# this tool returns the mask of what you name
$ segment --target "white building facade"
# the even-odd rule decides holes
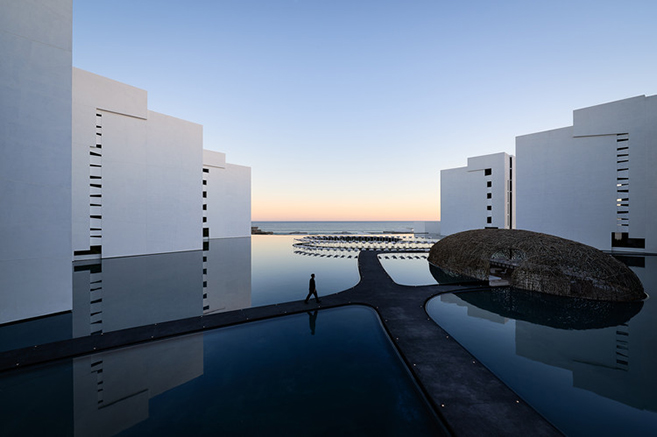
[[[71,240],[71,41],[72,7],[71,0],[52,0],[47,2],[25,1],[0,1],[0,123],[0,324],[72,310]]]
[[[202,197],[201,176],[203,145],[202,126],[147,110],[147,92],[82,70],[73,69],[73,245],[76,255],[101,254],[104,258],[202,249]]]
[[[441,170],[441,211],[440,234],[449,235],[459,232],[472,229],[495,228],[510,229],[515,227],[515,210],[516,206],[515,197],[514,157],[502,152],[494,154],[468,158],[468,166],[459,168]]]
[[[574,111],[574,126],[516,137],[518,193],[517,228],[552,234],[581,242],[603,250],[657,253],[657,133],[657,96],[641,96]]]
[[[224,153],[207,150],[203,150],[203,237],[212,239],[224,238],[247,237],[251,235],[251,169],[248,167],[227,163]]]
[[[204,184],[203,127],[199,125],[148,110],[146,91],[72,67],[72,0],[32,1],[0,1],[0,51],[3,56],[0,66],[0,325],[56,314],[67,315],[73,308],[73,260],[82,260],[203,250],[204,228],[210,223],[210,238],[250,237],[251,168],[226,163],[224,154],[220,165],[210,159],[211,178]],[[209,187],[209,197],[204,199],[204,191]]]
[[[148,110],[146,91],[81,70],[73,69],[73,241],[76,258],[97,257],[107,258],[195,250],[202,250],[203,238],[245,237],[250,235],[251,195],[251,168],[227,163],[223,153],[203,150],[203,126]]]

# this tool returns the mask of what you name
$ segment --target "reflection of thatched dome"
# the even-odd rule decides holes
[[[646,297],[640,280],[628,267],[611,256],[589,246],[554,236],[522,230],[489,229],[467,231],[451,235],[442,239],[431,248],[429,262],[439,268],[448,275],[465,277],[488,281],[491,259],[509,263],[515,266],[510,273],[510,282],[513,287],[552,294],[598,300],[619,301],[641,300]]]
[[[640,301],[624,302],[614,302],[595,300],[564,297],[529,291],[515,290],[505,287],[490,290],[465,292],[456,294],[458,298],[481,309],[497,314],[503,317],[526,321],[535,324],[561,329],[583,330],[588,329],[600,329],[620,325],[626,323],[642,309],[644,302]]]

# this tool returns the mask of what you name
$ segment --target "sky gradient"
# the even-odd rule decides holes
[[[468,157],[504,151],[513,155],[516,136],[571,125],[572,110],[625,98],[657,94],[657,28],[654,24],[657,8],[655,0],[487,1],[403,0],[115,0],[108,2],[73,0],[73,66],[148,90],[149,109],[204,125],[204,148],[225,152],[229,162],[252,167],[252,220],[439,220],[440,169],[465,166]]]

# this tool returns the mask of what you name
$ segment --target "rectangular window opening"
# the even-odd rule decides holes
[[[645,249],[645,238],[630,238],[629,233],[625,232],[611,232],[611,238],[612,248],[616,247],[619,248],[628,248]]]

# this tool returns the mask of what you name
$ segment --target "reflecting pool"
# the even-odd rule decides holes
[[[361,305],[316,311],[198,333],[6,373],[0,379],[0,419],[4,435],[215,435],[440,435],[443,429],[398,355],[374,311]]]
[[[72,267],[73,283],[73,308],[71,312],[0,326],[0,352],[62,340],[213,313],[304,299],[308,291],[308,282],[311,273],[315,273],[320,296],[338,292],[352,287],[360,281],[356,257],[343,259],[302,256],[294,253],[294,236],[265,235],[242,238],[218,239],[207,241],[203,250],[132,257],[112,258],[76,264]]]
[[[378,255],[379,261],[393,281],[400,285],[414,286],[429,285],[434,285],[438,283],[431,273],[427,259],[428,254],[424,253],[396,253],[392,254],[384,254]]]
[[[316,284],[319,296],[336,293],[350,288],[356,285],[360,280],[356,253],[350,258],[341,258],[317,256],[308,256],[295,253],[294,240],[300,236],[278,235],[253,235],[252,240],[252,306],[258,306],[304,299],[308,292],[308,284],[311,272],[316,274]]]
[[[538,411],[568,436],[609,435],[655,436],[657,432],[657,302],[654,297],[637,304],[605,304],[516,291],[493,290],[441,295],[427,302],[427,312],[436,322]],[[657,293],[657,256],[628,259],[649,295]]]

